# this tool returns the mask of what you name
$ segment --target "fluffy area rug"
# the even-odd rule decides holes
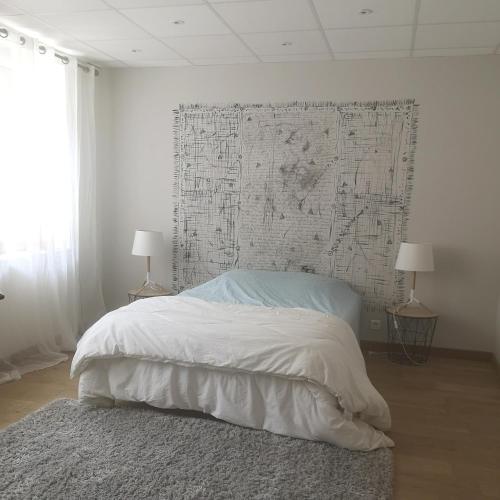
[[[268,432],[249,429],[212,419],[141,407],[128,407],[101,409],[84,406],[73,400],[57,400],[0,432],[0,499],[41,499],[264,499],[385,499],[391,497],[392,455],[390,450],[382,449],[372,452],[354,452],[328,444],[280,436]]]

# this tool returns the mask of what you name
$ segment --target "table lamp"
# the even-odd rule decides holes
[[[161,255],[164,250],[164,241],[162,233],[157,231],[143,230],[136,230],[132,251],[132,255],[142,256],[146,256],[146,278],[140,290],[143,290],[147,288],[157,291],[163,291],[164,289],[159,285],[151,280],[150,274],[151,272],[151,256]]]
[[[434,271],[434,263],[432,245],[428,243],[410,243],[402,242],[400,247],[395,266],[395,270],[408,271],[412,273],[411,280],[410,298],[407,302],[398,307],[398,309],[404,308],[412,304],[422,305],[415,295],[416,273],[419,272],[427,272]]]

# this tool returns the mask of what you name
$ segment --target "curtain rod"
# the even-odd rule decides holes
[[[77,66],[84,71],[89,72],[92,68],[94,71],[96,76],[99,76],[100,72],[96,67],[90,64],[84,64],[77,61]],[[62,64],[68,64],[70,60],[68,56],[62,53],[58,52],[54,52],[54,56],[61,60]],[[5,28],[0,28],[0,38],[6,38],[10,35],[9,31]],[[40,54],[46,54],[47,50],[46,46],[42,44],[38,45],[38,50]],[[26,45],[26,39],[23,35],[19,35],[19,41],[20,45]]]

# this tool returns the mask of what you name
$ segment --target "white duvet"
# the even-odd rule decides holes
[[[322,439],[351,449],[368,450],[394,444],[382,431],[390,429],[390,414],[387,404],[368,379],[361,351],[350,326],[338,317],[306,309],[271,308],[258,306],[221,304],[180,296],[140,300],[108,314],[89,329],[80,341],[72,365],[72,376],[81,375],[80,392],[87,371],[90,378],[85,383],[85,396],[95,394],[112,398],[144,401],[156,406],[201,409],[231,422],[308,439]],[[227,397],[232,379],[252,384],[248,394],[259,399],[259,416],[252,414],[256,401],[245,403],[244,388],[237,403]],[[158,384],[166,397],[148,396],[156,392],[145,384]],[[115,378],[120,377],[116,390],[110,389],[114,364]],[[100,391],[100,383],[108,389]]]

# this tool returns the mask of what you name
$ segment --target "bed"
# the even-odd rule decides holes
[[[80,341],[72,363],[71,376],[79,376],[79,398],[82,403],[111,406],[118,400],[141,402],[160,408],[173,408],[199,411],[235,424],[304,439],[324,441],[353,450],[370,450],[394,445],[391,439],[383,433],[391,427],[388,405],[369,381],[355,333],[359,326],[360,297],[346,284],[326,277],[307,274],[249,271],[231,271],[202,285],[172,297],[159,297],[138,301],[107,314],[87,331]]]

